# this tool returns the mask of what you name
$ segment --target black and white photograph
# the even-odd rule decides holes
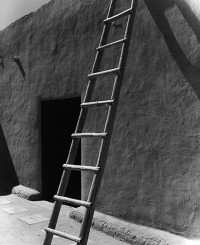
[[[0,245],[189,245],[200,245],[200,0],[0,0]]]

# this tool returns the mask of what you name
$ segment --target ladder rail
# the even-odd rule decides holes
[[[78,245],[86,245],[88,238],[94,211],[96,196],[97,196],[105,167],[110,142],[119,98],[121,86],[123,79],[128,52],[136,9],[139,0],[132,0],[131,5],[131,10],[128,19],[124,38],[125,42],[120,41],[110,44],[106,44],[111,26],[112,22],[112,18],[116,5],[117,0],[111,0],[107,17],[108,21],[104,21],[103,31],[100,40],[99,47],[97,50],[91,74],[98,73],[103,57],[104,49],[115,44],[122,43],[122,47],[119,62],[118,68],[121,71],[115,77],[114,84],[110,101],[114,101],[109,107],[103,133],[107,135],[101,139],[101,143],[96,167],[99,171],[93,171],[94,175],[87,202],[79,202],[82,204],[87,206],[83,220],[80,232],[79,237],[76,241]],[[70,176],[72,170],[81,170],[81,168],[73,168],[72,166],[74,163],[80,141],[79,137],[73,137],[65,166],[69,165],[70,167],[64,167],[63,172],[55,200],[53,209],[48,228],[50,232],[47,232],[43,245],[50,245],[52,241],[53,235],[58,231],[52,232],[55,230],[56,226],[62,203],[62,201],[76,201],[63,198],[65,194]],[[89,78],[84,98],[82,104],[85,105],[95,104],[94,102],[90,103],[96,82],[96,75]],[[82,106],[74,135],[79,136],[83,130],[85,121],[88,113],[89,106]],[[61,232],[60,236],[67,238],[72,237]],[[88,134],[83,135],[88,137]]]
[[[71,169],[65,169],[63,172],[58,189],[57,194],[58,195],[60,196],[65,194],[71,173]],[[48,228],[55,229],[58,219],[62,204],[61,202],[55,201],[49,223]],[[67,164],[74,164],[75,159],[77,152],[80,140],[81,139],[72,139],[72,140],[66,163]],[[81,109],[77,124],[75,131],[75,133],[81,132],[83,129],[86,118],[88,112],[88,108],[81,108]],[[94,78],[91,83],[90,79],[88,83],[83,101],[83,103],[89,102],[91,99],[92,95],[95,85],[96,78]],[[99,70],[102,58],[103,58],[103,51],[105,50],[99,50],[96,54],[94,63],[92,68],[92,72],[90,73],[93,73]],[[106,43],[108,36],[111,23],[107,23],[109,24],[104,24],[104,26],[100,41],[99,46],[103,46]],[[43,245],[50,245],[52,241],[53,237],[53,233],[46,233],[45,239]],[[109,17],[114,13],[114,9],[116,4],[116,0],[112,0],[110,4],[110,5],[107,17]]]
[[[118,101],[119,101],[120,91],[123,79],[125,68],[127,57],[131,39],[132,29],[135,17],[138,0],[132,0],[131,7],[133,11],[132,15],[129,15],[126,27],[125,34],[125,39],[127,36],[127,42],[123,43],[122,49],[118,66],[121,67],[121,73],[116,76],[111,97],[115,102],[112,107],[109,108],[108,114],[103,132],[107,132],[107,138],[102,140],[99,153],[97,162],[97,166],[100,167],[99,173],[93,177],[93,179],[91,187],[87,201],[92,203],[90,209],[87,209],[84,216],[80,233],[80,237],[83,238],[78,245],[86,245],[88,238],[94,212],[96,197],[98,193],[103,175],[104,170],[109,148],[110,140],[111,140],[112,132],[114,125],[113,121],[114,121],[117,109]]]

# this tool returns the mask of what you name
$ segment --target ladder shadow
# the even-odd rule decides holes
[[[1,125],[0,126],[0,196],[5,195],[7,195],[11,193],[14,186],[19,185],[19,183],[17,175],[13,164],[9,150],[7,144],[3,131]]]
[[[182,73],[194,90],[199,99],[200,97],[200,67],[191,63],[188,58],[183,51],[178,42],[175,36],[165,15],[166,10],[172,7],[177,6],[182,15],[187,23],[193,31],[198,41],[200,42],[200,22],[190,7],[185,0],[174,0],[166,1],[154,0],[144,0],[145,3],[160,32],[161,32],[170,52],[177,64]]]

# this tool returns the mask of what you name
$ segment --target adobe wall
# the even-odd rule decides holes
[[[0,117],[1,123],[12,159],[18,176],[19,182],[27,186],[41,190],[40,147],[40,99],[66,98],[80,96],[85,89],[87,78],[93,57],[94,47],[100,36],[95,36],[100,30],[100,24],[92,23],[89,28],[90,20],[84,18],[89,10],[90,2],[79,3],[79,0],[75,5],[73,1],[69,1],[68,4],[64,1],[53,1],[36,12],[24,17],[11,25],[0,33],[0,52],[4,57],[4,69],[0,69],[1,76],[0,91]],[[25,79],[18,66],[14,61],[14,56],[18,56],[25,73]],[[94,41],[88,44],[88,36]],[[93,4],[92,7],[93,15],[96,15]],[[79,19],[74,15],[79,14]]]
[[[134,222],[166,230],[189,237],[199,237],[200,177],[199,155],[200,89],[199,84],[200,72],[199,67],[200,47],[199,43],[200,35],[199,29],[200,7],[197,0],[146,0],[139,2],[126,72],[121,95],[105,173],[97,204],[97,209],[102,212]],[[40,190],[41,186],[40,165],[40,133],[39,100],[46,98],[60,98],[83,94],[94,57],[95,48],[98,44],[102,28],[102,20],[105,18],[109,1],[74,1],[57,0],[52,2],[34,13],[18,21],[0,33],[0,53],[5,56],[5,68],[0,70],[1,79],[0,86],[0,119],[12,160],[21,184]],[[94,164],[96,157],[94,153],[97,145],[96,141],[82,140],[82,164]],[[103,125],[102,108],[90,113],[85,129],[100,131]],[[106,67],[114,65],[120,49],[116,48],[106,55]],[[110,84],[108,81],[105,87],[98,83],[98,91],[94,98],[105,98],[108,94]],[[86,199],[91,176],[83,175],[82,180],[82,196]],[[13,60],[14,53],[19,56],[25,72],[25,80]],[[111,38],[117,38],[125,25],[119,23],[112,28]]]

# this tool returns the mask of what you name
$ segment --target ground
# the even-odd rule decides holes
[[[44,201],[29,201],[12,194],[7,196],[0,196],[0,245],[25,245],[29,244],[34,245],[42,245],[44,240],[45,233],[44,232],[44,228],[47,227],[49,218],[51,214],[52,207],[52,203]],[[64,206],[61,211],[61,218],[59,219],[58,228],[59,229],[73,235],[77,235],[80,228],[80,224],[68,218],[72,207]],[[102,244],[107,245],[125,245],[126,243],[117,240],[100,232],[96,231],[92,229],[90,235],[88,245],[98,245]],[[56,236],[53,240],[52,245],[60,245],[64,244],[67,245],[71,245],[76,244],[72,242]]]
[[[44,240],[45,233],[44,228],[48,226],[49,218],[51,214],[53,204],[51,202],[43,201],[31,201],[17,196],[17,195],[12,194],[4,196],[0,196],[0,245],[25,245],[29,244],[34,245],[42,245]],[[126,243],[113,238],[114,234],[120,239],[125,239],[129,234],[129,244],[140,245],[200,245],[200,240],[191,240],[163,231],[143,226],[133,224],[96,212],[95,211],[93,227],[109,234],[109,236],[99,231],[97,231],[91,228],[88,245],[125,245]],[[57,229],[76,236],[78,235],[80,229],[80,225],[81,224],[68,217],[74,215],[75,219],[80,221],[82,209],[74,209],[71,207],[63,205],[60,216],[59,217]],[[59,237],[54,237],[52,245],[74,245],[77,244]],[[103,224],[103,229],[99,228]],[[126,230],[125,234],[121,233]]]

